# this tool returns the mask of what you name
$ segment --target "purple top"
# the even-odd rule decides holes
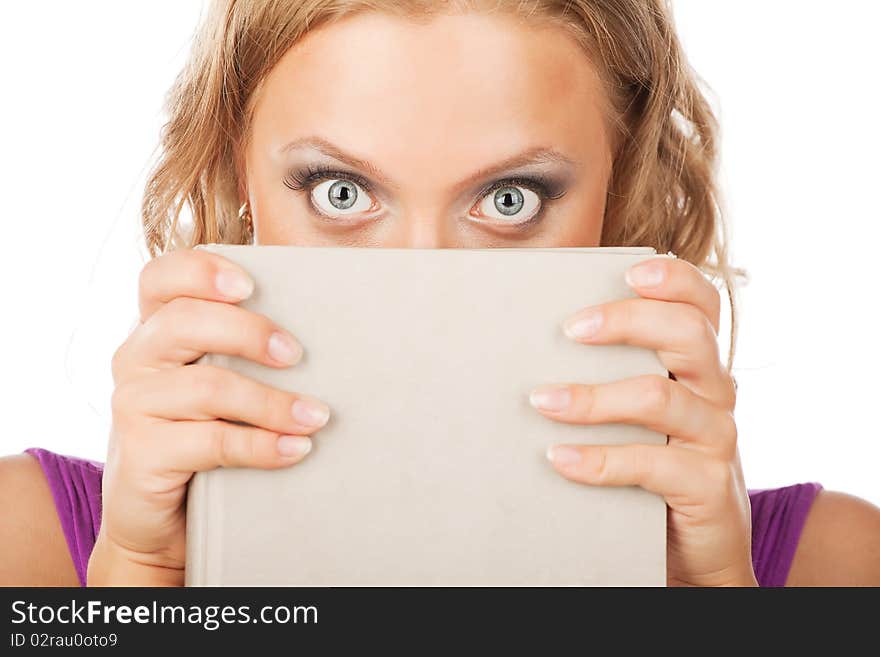
[[[805,520],[812,503],[822,486],[817,483],[802,483],[774,489],[748,490],[752,514],[752,554],[754,570],[759,585],[765,587],[784,587]],[[101,522],[101,490],[103,465],[97,462],[60,454],[36,447],[24,450],[38,459],[47,478],[62,527],[81,585],[85,587],[87,566]]]

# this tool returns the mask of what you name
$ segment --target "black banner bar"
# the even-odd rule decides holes
[[[0,639],[0,655],[13,655],[24,650],[74,649],[132,654],[161,650],[181,655],[186,649],[265,649],[288,645],[292,651],[311,646],[325,650],[355,644],[378,647],[404,644],[404,637],[417,636],[421,644],[415,654],[430,646],[464,647],[479,639],[489,645],[532,637],[546,647],[581,644],[587,650],[594,637],[614,638],[622,647],[640,639],[675,642],[671,635],[707,631],[729,638],[738,632],[795,635],[811,631],[810,616],[827,628],[833,620],[831,612],[841,613],[844,626],[855,627],[864,613],[873,613],[875,593],[869,590],[709,589],[489,588],[238,588],[168,589],[138,588],[77,589],[0,588],[5,633]]]

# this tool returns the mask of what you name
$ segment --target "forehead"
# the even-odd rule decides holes
[[[440,15],[423,24],[377,12],[364,12],[315,29],[286,52],[264,81],[253,115],[252,145],[270,155],[294,138],[316,134],[374,163],[392,176],[436,174],[448,167],[453,177],[535,146],[556,147],[581,161],[607,149],[601,87],[591,62],[575,41],[560,28],[501,14]]]

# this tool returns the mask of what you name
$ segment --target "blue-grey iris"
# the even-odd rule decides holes
[[[328,189],[328,197],[333,206],[339,209],[348,209],[354,204],[357,198],[357,189],[354,184],[346,180],[338,180]]]
[[[496,191],[494,198],[494,203],[499,212],[509,216],[518,213],[522,208],[524,204],[524,199],[522,194],[516,187],[505,187]]]

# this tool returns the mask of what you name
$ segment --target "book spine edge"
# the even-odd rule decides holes
[[[216,557],[212,558],[212,551],[220,549],[222,543],[217,510],[221,505],[218,497],[221,491],[213,480],[215,472],[210,471],[194,473],[188,485],[186,501],[186,528],[185,571],[184,586],[189,587],[208,586],[217,579],[216,565],[220,560]],[[223,356],[216,354],[205,354],[193,364],[223,365]]]

